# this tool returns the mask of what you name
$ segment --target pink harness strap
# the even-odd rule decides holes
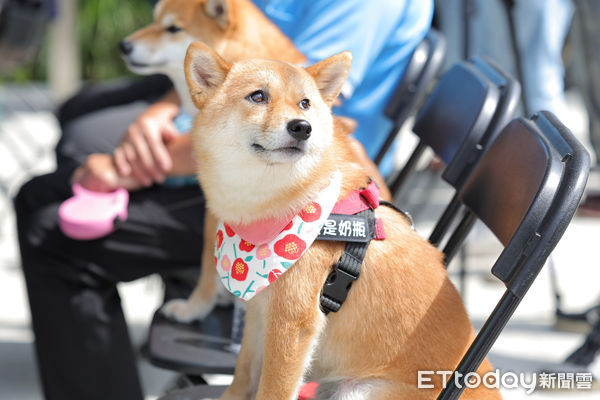
[[[354,215],[368,209],[376,209],[379,205],[379,197],[380,191],[374,180],[371,180],[366,189],[353,191],[343,199],[337,202],[332,211],[332,214]],[[383,223],[380,218],[376,218],[375,235],[374,240],[385,240],[385,233]]]
[[[332,211],[335,214],[339,214],[352,215],[370,208],[375,210],[379,205],[379,189],[373,180],[371,181],[365,189],[353,191],[343,199],[337,202]]]
[[[266,243],[271,240],[284,230],[284,228],[290,223],[291,218],[279,219],[281,220],[275,219],[263,220],[252,223],[248,225],[237,225],[231,224],[230,227],[240,236],[247,241],[253,244],[258,245]]]
[[[242,225],[228,224],[234,231],[245,240],[253,244],[258,245],[268,242],[281,233],[290,222],[291,218],[263,220],[246,225]],[[365,189],[353,191],[343,199],[337,202],[332,211],[333,214],[353,215],[370,208],[375,210],[379,205],[379,197],[380,191],[375,182],[371,181]],[[381,220],[377,218],[377,226],[375,239],[380,240],[385,239],[385,234]]]

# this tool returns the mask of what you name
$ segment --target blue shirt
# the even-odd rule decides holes
[[[353,55],[353,62],[347,85],[342,92],[344,99],[341,106],[334,109],[335,113],[353,118],[359,123],[354,135],[364,146],[370,157],[374,158],[393,125],[383,114],[386,105],[405,70],[413,50],[429,30],[433,13],[433,0],[320,0],[316,1],[300,0],[252,0],[256,5],[290,38],[311,64],[345,50],[350,50]],[[380,168],[385,175],[392,170],[392,158],[389,153]]]

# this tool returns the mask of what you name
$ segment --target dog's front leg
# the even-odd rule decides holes
[[[287,282],[276,282],[273,286],[281,285],[275,290],[267,309],[265,330],[262,372],[257,395],[257,400],[288,400],[296,399],[299,387],[310,361],[320,333],[325,323],[325,317],[319,310],[317,302],[318,292],[313,295],[305,292],[301,297],[297,297],[298,287],[304,286],[296,284],[291,288],[293,280]],[[280,280],[285,281],[285,274]],[[286,273],[292,275],[293,270]]]
[[[161,310],[163,314],[180,322],[190,322],[197,319],[204,319],[213,309],[217,300],[217,295],[223,288],[219,282],[214,259],[215,234],[217,230],[217,218],[212,215],[208,210],[206,210],[205,219],[203,247],[202,256],[201,273],[197,284],[193,291],[188,299],[174,299],[165,304]]]
[[[247,303],[246,322],[244,329],[242,343],[236,364],[234,378],[232,383],[219,400],[251,400],[256,393],[261,372],[264,331],[264,311],[267,296],[258,296]]]

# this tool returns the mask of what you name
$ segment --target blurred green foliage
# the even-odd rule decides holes
[[[99,80],[121,76],[128,73],[127,69],[119,54],[117,43],[137,29],[149,23],[152,19],[152,3],[147,0],[80,0],[78,23],[81,50],[83,78],[87,80]]]
[[[153,2],[149,0],[79,0],[78,19],[77,18],[82,70],[82,79],[89,81],[98,81],[131,74],[127,69],[119,54],[118,45],[119,41],[137,29],[149,23],[152,19]],[[33,63],[17,68],[8,76],[4,76],[2,80],[15,82],[38,81],[46,79],[46,70],[48,46],[47,37]]]

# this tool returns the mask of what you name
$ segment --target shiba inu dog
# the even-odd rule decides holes
[[[447,277],[440,252],[413,231],[403,215],[388,207],[375,207],[375,216],[383,221],[386,239],[370,241],[360,272],[339,311],[325,315],[320,308],[320,295],[332,269],[344,252],[344,243],[318,240],[306,249],[301,240],[285,240],[255,248],[260,243],[226,242],[228,236],[236,238],[235,226],[250,226],[268,221],[302,218],[298,234],[321,206],[314,206],[316,198],[335,189],[335,200],[344,199],[370,183],[363,168],[353,161],[348,136],[335,130],[330,107],[346,79],[351,63],[351,53],[344,52],[304,69],[282,61],[248,60],[230,64],[203,43],[194,43],[188,50],[185,63],[186,76],[192,100],[199,110],[192,133],[198,176],[205,193],[209,210],[219,219],[215,256],[220,258],[217,268],[225,285],[232,286],[264,274],[269,270],[270,255],[277,253],[295,262],[282,263],[284,271],[272,269],[264,286],[248,286],[245,292],[234,291],[240,297],[253,291],[253,296],[247,302],[246,326],[233,382],[221,399],[295,399],[303,378],[319,381],[317,399],[434,399],[441,389],[441,378],[432,379],[435,389],[417,389],[418,370],[453,370],[475,335],[459,295]],[[499,392],[482,387],[465,391],[463,398],[480,399],[499,399]],[[295,236],[296,228],[288,230],[291,223],[278,235]],[[253,257],[260,259],[256,270],[248,269]],[[235,262],[222,254],[228,251],[236,253]],[[486,360],[479,369],[482,374],[491,367]]]
[[[129,69],[140,74],[164,73],[173,81],[175,88],[181,99],[184,110],[193,115],[196,111],[189,97],[183,70],[183,62],[188,46],[195,41],[202,41],[211,47],[227,60],[234,61],[255,57],[285,60],[299,65],[306,61],[304,55],[296,49],[292,42],[248,0],[161,0],[156,5],[154,11],[154,22],[130,35],[120,43],[121,53]]]
[[[185,79],[183,63],[188,46],[195,41],[205,42],[227,61],[236,61],[255,57],[281,60],[300,65],[305,63],[306,58],[280,30],[249,0],[161,0],[155,6],[153,23],[133,33],[120,43],[122,57],[132,71],[140,74],[163,73],[170,77],[181,100],[183,109],[190,115],[195,115],[197,110],[192,102]],[[204,318],[214,307],[219,286],[215,285],[216,277],[212,253],[204,251],[202,258],[202,273],[196,288],[188,300],[174,300],[164,306],[162,310],[166,315],[183,322]],[[383,197],[391,198],[384,181],[360,144],[355,140],[351,140],[355,156],[384,191]],[[216,220],[208,213],[205,220],[205,236],[204,249],[212,249],[214,245],[214,235]],[[336,117],[335,122],[339,130],[350,134],[354,129],[354,122],[348,118]]]

